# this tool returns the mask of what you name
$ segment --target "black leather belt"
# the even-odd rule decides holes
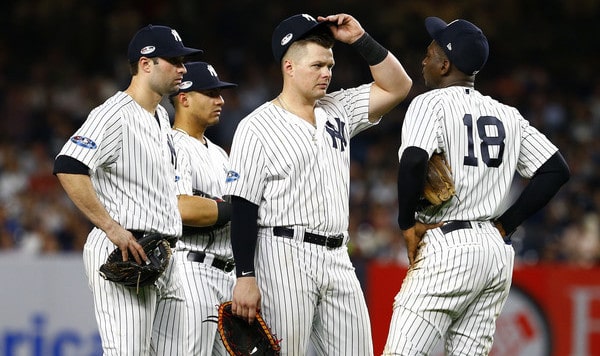
[[[325,236],[308,232],[304,233],[303,241],[306,242],[323,246],[330,248],[338,248],[342,246],[344,242],[344,235],[342,234],[327,236]],[[292,228],[282,227],[273,227],[273,234],[277,236],[289,238],[294,238],[294,231]]]
[[[456,230],[463,229],[470,229],[472,226],[470,221],[450,221],[441,226],[441,231],[445,234],[447,234]]]
[[[463,229],[469,229],[473,227],[473,226],[470,221],[450,221],[446,223],[439,229],[445,234],[447,234],[456,230]],[[509,245],[513,244],[512,243],[510,235],[508,236],[503,237],[504,242]]]
[[[137,240],[139,240],[147,234],[148,232],[140,230],[129,230],[136,239]],[[177,237],[172,236],[164,235],[164,239],[168,241],[171,247],[173,248],[176,246],[177,238]]]
[[[222,228],[225,226],[214,227],[216,226],[199,227],[183,225],[182,230],[182,234],[184,235],[197,234],[207,234]]]
[[[234,269],[235,265],[234,260],[226,260],[215,257],[214,256],[211,266],[219,269],[225,272],[230,272]],[[190,251],[187,256],[188,261],[203,263],[206,257],[206,253],[199,251]]]

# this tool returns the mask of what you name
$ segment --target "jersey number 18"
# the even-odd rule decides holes
[[[498,118],[491,116],[481,116],[476,121],[477,129],[476,133],[480,142],[480,149],[483,161],[487,167],[499,167],[501,164],[505,145],[504,141],[505,137],[505,130],[503,124]],[[468,155],[464,157],[464,165],[471,166],[478,166],[478,159],[475,154],[474,145],[475,140],[473,126],[473,119],[471,114],[466,114],[463,118],[463,122],[467,129],[468,141]]]

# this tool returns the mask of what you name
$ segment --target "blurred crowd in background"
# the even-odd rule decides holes
[[[90,225],[69,200],[52,173],[54,157],[93,107],[127,85],[130,79],[126,55],[128,41],[138,29],[150,23],[171,26],[179,32],[185,45],[205,49],[200,59],[212,63],[222,80],[237,82],[240,87],[223,93],[225,104],[220,124],[208,130],[207,136],[227,150],[238,122],[258,105],[277,96],[281,86],[279,70],[270,52],[271,32],[280,20],[297,13],[308,13],[314,16],[342,12],[353,14],[372,36],[396,54],[414,80],[410,97],[385,117],[380,125],[353,138],[351,172],[351,256],[358,262],[375,260],[407,264],[405,248],[396,221],[396,181],[401,124],[411,98],[425,91],[421,74],[421,62],[430,39],[422,23],[427,16],[437,16],[447,21],[462,17],[481,26],[491,45],[490,61],[477,77],[477,90],[517,107],[525,117],[559,147],[572,169],[572,179],[543,211],[531,218],[514,233],[513,242],[520,263],[561,263],[592,267],[600,263],[600,168],[600,97],[600,82],[596,66],[598,59],[598,40],[590,26],[600,16],[600,3],[592,0],[549,1],[411,1],[307,0],[302,4],[259,0],[202,2],[198,1],[24,0],[9,3],[0,16],[0,207],[0,251],[37,255],[82,250]],[[335,44],[334,53],[336,59],[330,91],[371,81],[366,63],[345,44]],[[515,195],[525,182],[515,176]],[[163,106],[173,112],[166,99]]]

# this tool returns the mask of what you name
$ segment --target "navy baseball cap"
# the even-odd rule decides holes
[[[227,88],[236,87],[237,84],[221,81],[212,65],[204,62],[191,62],[184,64],[188,72],[183,76],[183,80],[179,87],[179,91],[171,96],[176,95],[181,92],[200,91],[209,90],[219,88]]]
[[[452,63],[462,72],[469,75],[474,75],[482,68],[488,59],[489,51],[489,47],[487,39],[481,30],[471,22],[461,19],[454,20],[448,24],[437,17],[428,17],[425,21],[425,25],[427,30],[431,36],[444,51]]]
[[[282,21],[275,29],[272,36],[272,51],[275,59],[280,62],[288,48],[296,41],[306,36],[310,32],[319,28],[327,28],[327,22],[319,22],[313,17],[307,14],[297,14]]]
[[[131,63],[136,62],[143,56],[148,58],[157,57],[168,58],[183,57],[204,52],[199,49],[184,47],[182,40],[177,31],[167,26],[153,25],[150,24],[137,32],[129,43],[128,50],[128,58]]]

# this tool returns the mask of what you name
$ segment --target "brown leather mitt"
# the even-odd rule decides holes
[[[451,168],[443,153],[434,153],[428,163],[428,167],[426,180],[423,193],[423,197],[434,206],[440,205],[449,200],[456,194],[453,180]]]
[[[233,314],[231,308],[231,301],[227,301],[219,305],[218,316],[218,330],[221,338],[229,354],[234,356],[249,355],[280,355],[280,346],[279,342],[271,332],[261,316],[257,312],[255,320],[251,325],[245,320]]]

